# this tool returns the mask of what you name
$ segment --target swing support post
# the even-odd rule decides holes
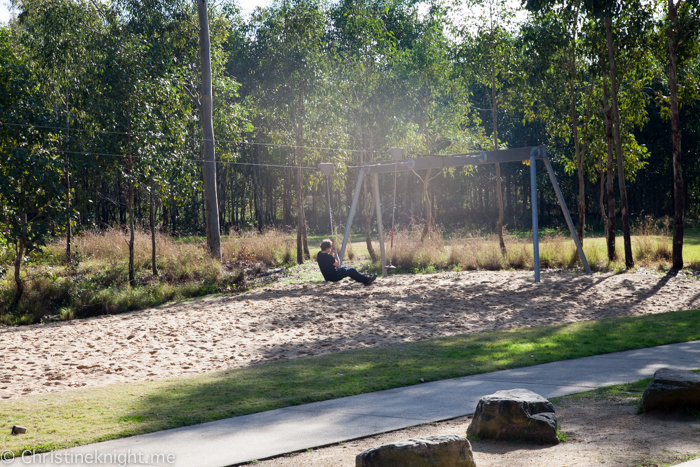
[[[576,246],[578,253],[583,265],[584,269],[587,274],[592,274],[589,264],[583,250],[582,245],[575,228],[559,185],[549,159],[545,156],[543,159],[551,182],[555,191],[568,226],[570,230],[571,236]]]
[[[381,206],[381,201],[379,188],[378,175],[377,173],[372,173],[372,184],[373,196],[376,200],[376,211],[378,230],[380,249],[380,258],[382,270],[382,277],[387,277],[386,262],[386,256],[385,249],[383,228]]]
[[[346,226],[343,240],[339,256],[339,264],[342,266],[344,255],[346,249],[347,243],[350,237],[351,227],[355,212],[356,207],[361,189],[364,176],[368,169],[368,167],[362,167],[359,172],[356,187],[353,198]]]

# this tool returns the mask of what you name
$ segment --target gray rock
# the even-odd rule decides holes
[[[410,439],[403,441],[374,447],[366,450],[356,456],[356,467],[468,467],[476,467],[473,457],[471,445],[467,439],[458,435],[442,435],[423,438]]]
[[[27,429],[26,427],[18,426],[16,425],[12,427],[11,432],[12,435],[26,434],[28,430]]]
[[[681,408],[693,408],[700,409],[700,375],[689,371],[677,370],[667,368],[663,368],[656,371],[652,380],[644,392],[641,403],[642,410],[647,411],[672,409]]]
[[[515,441],[524,441],[545,444],[558,444],[557,429],[557,421],[553,406],[548,400],[533,392],[525,389],[512,389],[514,390],[499,391],[494,394],[482,397],[478,404],[471,423],[468,428],[467,435],[470,439],[491,439]]]

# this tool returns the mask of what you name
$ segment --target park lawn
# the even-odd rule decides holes
[[[75,390],[0,401],[0,422],[6,427],[17,425],[29,427],[28,435],[9,436],[9,427],[0,437],[0,446],[20,454],[25,448],[42,452],[189,425],[289,406],[416,384],[422,380],[431,381],[619,351],[700,339],[700,309],[661,314],[618,318],[454,336],[381,348],[355,350],[320,356],[281,361],[200,375]]]

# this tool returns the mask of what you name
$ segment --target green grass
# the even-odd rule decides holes
[[[640,403],[644,391],[650,382],[652,378],[646,378],[638,381],[619,385],[615,385],[598,388],[593,390],[554,398],[550,401],[566,405],[572,402],[576,402],[587,399],[602,399],[621,398],[626,399],[631,403]]]
[[[0,425],[11,426],[15,424],[28,427],[29,434],[21,436],[0,435],[2,447],[18,453],[28,447],[39,452],[150,432],[300,404],[416,384],[422,379],[431,381],[611,352],[700,339],[700,310],[646,316],[618,318],[448,337],[382,348],[348,351],[322,356],[283,361],[195,376],[83,389],[28,397],[0,402]]]

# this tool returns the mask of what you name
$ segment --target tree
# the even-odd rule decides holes
[[[47,104],[51,101],[42,95],[36,74],[13,49],[10,30],[0,27],[0,88],[6,90],[0,94],[0,121],[7,123],[0,127],[0,230],[7,241],[15,247],[14,276],[17,290],[9,310],[15,310],[24,292],[24,283],[21,273],[21,266],[28,255],[42,247],[50,236],[59,229],[67,216],[61,201],[66,192],[63,183],[64,165],[61,155],[54,143],[58,136],[32,128],[36,126],[56,126],[54,109]]]
[[[513,84],[517,76],[518,60],[515,40],[511,29],[515,12],[504,2],[496,0],[480,0],[469,3],[472,11],[476,12],[472,20],[463,27],[460,32],[465,44],[460,54],[463,68],[467,68],[472,80],[485,88],[491,113],[492,125],[491,145],[494,150],[499,150],[498,114],[499,107],[507,105],[508,97],[504,92],[509,84]],[[506,251],[503,235],[503,224],[504,214],[501,169],[500,164],[496,162],[496,191],[498,210],[497,229],[501,251],[504,255]]]
[[[203,155],[204,165],[203,170],[206,222],[207,244],[211,255],[217,259],[221,260],[221,246],[218,207],[216,179],[216,165],[213,120],[211,50],[207,4],[207,0],[197,0],[198,10],[202,82],[198,105],[200,109],[203,138]]]
[[[61,0],[49,2],[45,0],[23,0],[21,6],[19,37],[25,45],[31,61],[42,85],[42,92],[52,103],[59,125],[66,129],[61,133],[59,148],[63,151],[64,163],[65,203],[68,214],[64,231],[66,235],[66,261],[71,262],[72,225],[79,214],[72,205],[71,172],[80,166],[71,155],[75,148],[75,138],[71,138],[70,131],[71,125],[86,119],[84,110],[86,97],[94,86],[94,75],[89,72],[94,69],[98,54],[95,41],[102,31],[98,15],[86,2]]]
[[[397,146],[405,147],[410,154],[417,155],[422,153],[439,154],[447,149],[458,150],[461,145],[452,142],[462,141],[463,128],[460,127],[465,111],[466,98],[464,85],[456,78],[456,72],[451,55],[452,51],[447,34],[450,26],[446,9],[440,3],[431,3],[427,12],[421,20],[415,24],[415,36],[409,44],[396,51],[393,67],[399,95],[396,101],[397,111],[403,128],[394,132],[391,139],[398,142]],[[432,230],[435,219],[430,189],[430,182],[445,173],[439,169],[434,175],[432,169],[428,169],[424,175],[413,172],[422,184],[422,197],[425,219],[421,236],[422,242]]]
[[[574,153],[573,158],[567,160],[566,168],[568,172],[576,171],[578,190],[578,222],[577,233],[582,243],[584,238],[586,217],[585,176],[584,162],[587,150],[587,140],[582,137],[583,130],[588,127],[591,118],[590,101],[591,83],[584,83],[583,72],[579,68],[579,57],[582,53],[579,36],[583,21],[581,14],[581,0],[575,0],[557,5],[531,1],[527,2],[526,7],[535,12],[530,23],[523,26],[523,41],[526,47],[529,60],[526,68],[527,82],[534,84],[536,106],[531,106],[532,119],[536,116],[544,119],[553,138],[563,138],[568,145],[572,135]],[[580,122],[579,100],[586,102],[583,122]],[[579,88],[584,88],[584,95],[580,96]],[[561,85],[564,81],[568,89],[563,89]],[[562,96],[568,94],[568,103]]]
[[[264,88],[259,95],[262,104],[268,107],[268,112],[278,118],[279,126],[271,132],[279,138],[292,142],[294,158],[293,163],[296,167],[295,187],[297,220],[297,261],[300,265],[309,255],[306,218],[304,208],[304,195],[307,187],[304,180],[303,167],[305,163],[306,132],[308,128],[311,106],[317,91],[323,83],[327,65],[324,47],[325,33],[325,13],[319,1],[284,0],[253,14],[255,37],[254,52],[259,60],[255,72],[259,82]]]
[[[663,24],[667,40],[668,54],[667,68],[668,72],[670,115],[672,134],[673,191],[674,209],[674,227],[672,256],[673,268],[683,269],[683,256],[682,252],[684,232],[685,201],[681,161],[681,130],[679,106],[679,85],[678,72],[698,48],[697,39],[700,28],[700,3],[696,0],[667,0],[666,16]]]
[[[393,106],[391,89],[393,85],[388,70],[396,52],[396,39],[393,32],[388,29],[385,21],[400,5],[386,3],[382,1],[358,1],[347,0],[340,3],[330,14],[332,20],[330,33],[339,66],[331,69],[336,70],[335,83],[342,92],[335,94],[335,108],[344,110],[343,120],[350,122],[353,130],[353,146],[359,149],[356,161],[358,165],[375,160],[378,151],[383,145],[394,121],[391,117],[391,111]],[[371,240],[372,220],[376,201],[370,196],[369,183],[364,183],[363,188],[365,219],[365,242],[372,261],[377,261],[377,256]]]

